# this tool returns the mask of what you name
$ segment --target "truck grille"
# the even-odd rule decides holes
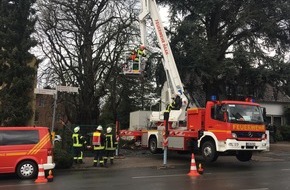
[[[239,138],[262,138],[262,137],[264,133],[262,132],[256,132],[245,131],[241,132],[233,132],[236,133],[238,139]]]

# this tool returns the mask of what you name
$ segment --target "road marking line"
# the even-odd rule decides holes
[[[13,187],[26,186],[34,186],[37,184],[33,183],[35,184],[22,184],[8,185],[0,185],[0,189],[4,188]],[[44,183],[39,183],[36,185],[44,185]]]
[[[257,188],[255,189],[242,189],[245,190],[269,190],[269,188]]]
[[[131,178],[133,179],[137,179],[152,178],[159,178],[170,177],[185,176],[187,175],[185,174],[180,174],[178,175],[166,175],[152,176],[136,176]]]
[[[280,169],[283,171],[290,171],[290,169]]]

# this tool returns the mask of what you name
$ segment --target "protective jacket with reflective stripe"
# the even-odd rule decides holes
[[[107,135],[106,133],[106,138],[105,149],[108,150],[115,150],[115,145],[114,147],[115,143],[115,137],[111,134],[113,133],[108,133]]]
[[[73,147],[81,147],[84,145],[82,143],[80,134],[76,133],[75,132],[72,136],[73,142]]]
[[[101,150],[105,148],[104,146],[105,138],[103,134],[100,133],[102,132],[96,131],[98,132],[94,132],[93,135],[93,141],[92,143],[94,147],[94,150]]]

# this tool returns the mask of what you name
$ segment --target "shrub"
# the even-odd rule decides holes
[[[280,131],[278,129],[275,135],[275,141],[283,141],[283,137]]]
[[[290,126],[279,126],[278,129],[278,133],[280,133],[282,137],[282,140],[285,141],[290,141]]]
[[[56,169],[67,169],[71,167],[72,167],[73,163],[73,155],[67,151],[61,148],[60,144],[58,143],[56,143],[54,149],[54,161],[56,164]]]

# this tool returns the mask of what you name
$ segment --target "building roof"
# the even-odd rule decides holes
[[[265,92],[263,98],[260,98],[256,101],[263,102],[268,102],[285,103],[290,103],[290,97],[283,92],[278,89],[277,88],[272,86],[268,84],[266,87]]]

